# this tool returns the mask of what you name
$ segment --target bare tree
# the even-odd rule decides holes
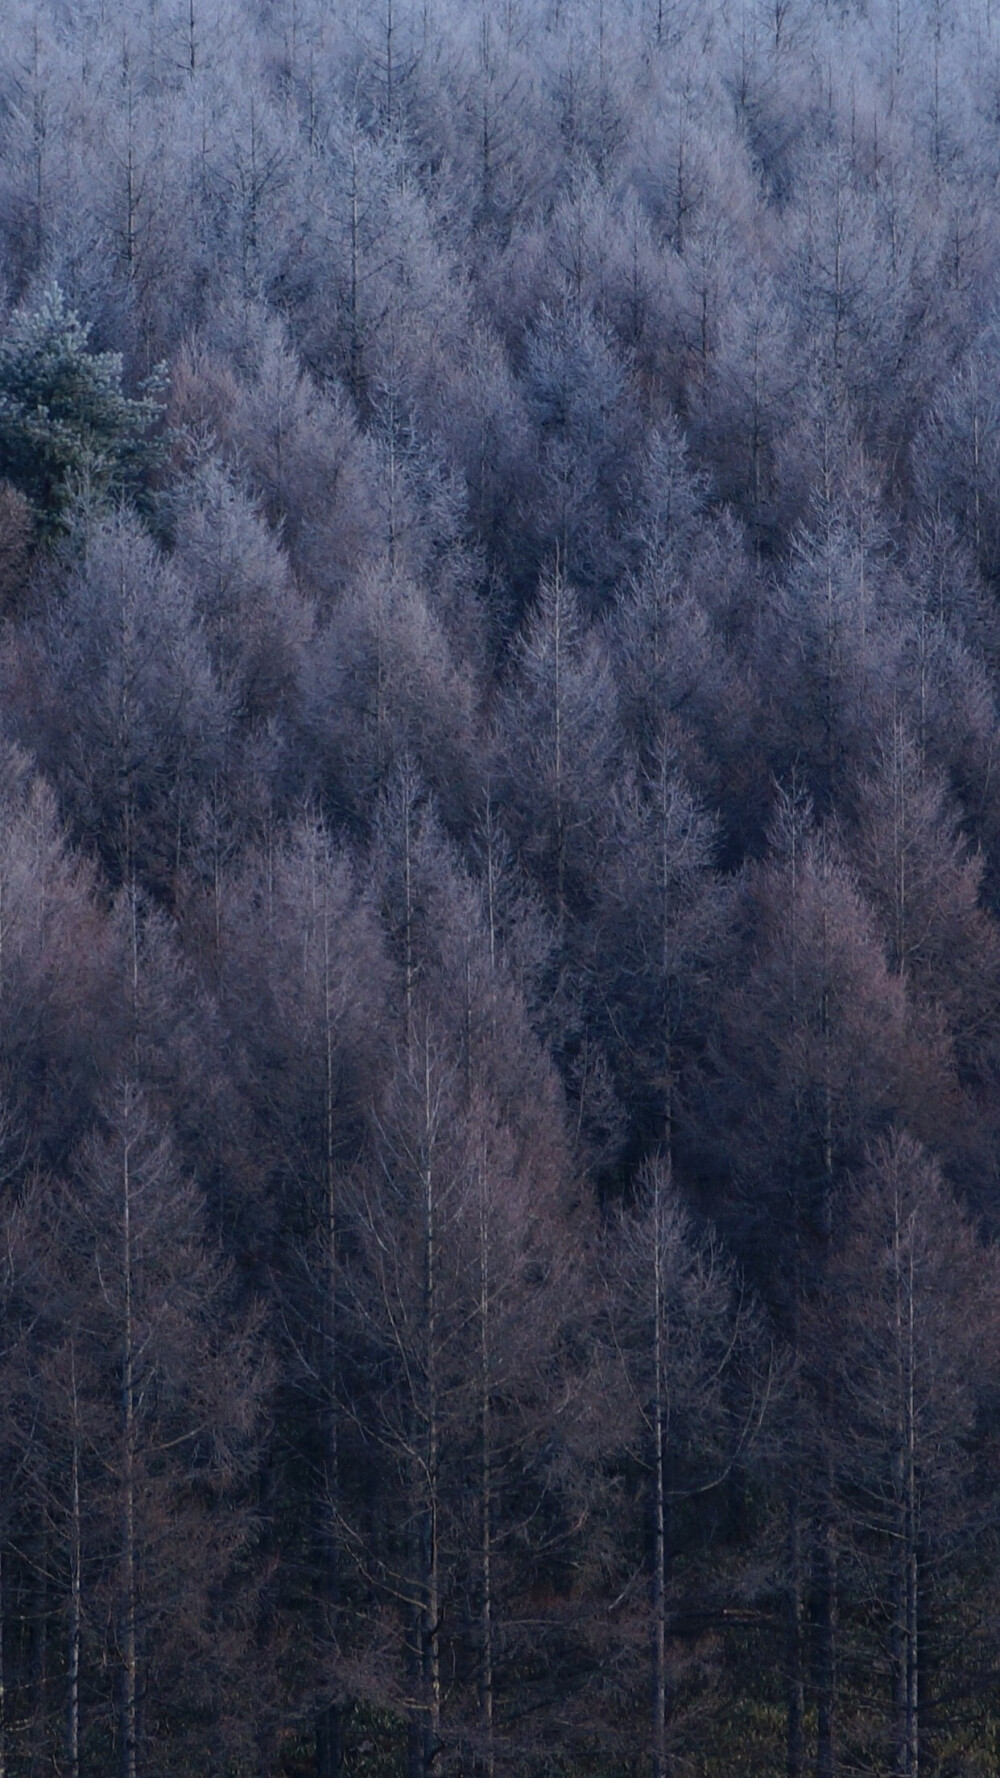
[[[949,1732],[966,1679],[958,1646],[961,1635],[947,1620],[954,1609],[953,1575],[977,1540],[975,1527],[996,1512],[990,1485],[984,1491],[962,1456],[985,1394],[992,1393],[997,1364],[996,1254],[978,1240],[929,1155],[907,1134],[896,1131],[873,1147],[868,1166],[847,1195],[840,1239],[811,1327],[812,1343],[836,1341],[834,1384],[836,1461],[843,1502],[841,1533],[851,1532],[850,1560],[860,1580],[861,1606],[874,1631],[873,1664],[881,1684],[873,1744],[882,1748],[895,1778],[915,1778],[933,1762],[936,1738]]]
[[[654,1778],[670,1778],[690,1752],[691,1725],[685,1723],[685,1653],[680,1623],[686,1610],[704,1622],[705,1601],[697,1574],[680,1572],[681,1535],[674,1522],[684,1506],[723,1487],[736,1467],[749,1464],[766,1413],[775,1376],[755,1311],[715,1244],[696,1236],[672,1179],[669,1161],[658,1156],[640,1174],[635,1204],[619,1211],[602,1255],[607,1291],[605,1311],[614,1355],[625,1388],[633,1452],[644,1476],[646,1600],[639,1595],[635,1576],[627,1573],[617,1604],[629,1596],[633,1618],[643,1626],[646,1648],[636,1661],[648,1673],[648,1737]]]
[[[70,1746],[81,1748],[80,1687],[88,1698],[88,1741],[111,1734],[122,1777],[172,1769],[213,1718],[223,1743],[240,1740],[247,1724],[219,1718],[219,1691],[236,1680],[226,1662],[244,1658],[239,1627],[246,1607],[232,1586],[249,1550],[250,1526],[241,1488],[254,1459],[261,1390],[266,1380],[254,1326],[227,1301],[226,1281],[204,1238],[201,1196],[176,1168],[168,1139],[158,1130],[138,1088],[126,1078],[103,1105],[102,1124],[79,1153],[74,1177],[54,1206],[49,1252],[63,1274],[67,1310],[57,1363],[62,1387],[52,1391],[49,1406],[68,1448],[68,1495],[62,1494],[68,1569]],[[161,1725],[164,1706],[183,1693],[187,1703],[166,1732]],[[81,1512],[87,1559],[81,1570]]]

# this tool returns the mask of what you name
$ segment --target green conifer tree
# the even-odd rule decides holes
[[[82,489],[101,496],[123,492],[157,461],[161,447],[149,434],[163,412],[164,368],[159,366],[143,384],[137,399],[122,392],[123,363],[120,353],[88,350],[89,329],[67,305],[63,292],[54,282],[46,289],[37,307],[16,310],[0,340],[0,474],[25,493],[41,532],[58,530],[71,501]]]

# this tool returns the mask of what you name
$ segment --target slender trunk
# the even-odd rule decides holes
[[[826,779],[825,794],[831,805],[834,799],[839,759],[836,702],[837,683],[839,660],[839,640],[837,632],[837,612],[832,567],[828,565],[826,577],[825,634],[824,734],[826,759]]]
[[[5,869],[0,866],[0,1005],[5,998],[6,976],[6,924],[7,920],[6,889],[6,876]]]
[[[34,245],[36,256],[41,256],[44,233],[43,221],[45,202],[44,162],[47,127],[45,100],[41,84],[40,45],[37,13],[33,28],[32,82],[33,86],[32,113],[34,161]]]
[[[399,515],[397,511],[397,490],[399,486],[399,458],[396,451],[400,441],[397,435],[397,406],[393,390],[388,407],[388,426],[386,432],[386,491],[388,495],[388,511],[385,516],[388,523],[388,541],[390,545],[390,575],[394,581],[397,568],[397,542],[399,538]]]
[[[913,1243],[908,1247],[906,1347],[907,1370],[906,1415],[907,1600],[907,1696],[906,1719],[908,1758],[908,1778],[919,1778],[920,1729],[919,1712],[919,1682],[921,1650],[918,1637],[919,1580],[919,1511],[916,1432],[916,1386],[915,1293]]]
[[[71,1345],[71,1365],[73,1400],[73,1421],[71,1465],[70,1584],[70,1603],[67,1660],[67,1700],[66,1755],[69,1778],[80,1778],[80,1686],[82,1550],[82,1535],[79,1462],[80,1453],[78,1407],[74,1349]]]
[[[317,1778],[336,1778],[341,1765],[340,1709],[335,1703],[330,1703],[321,1709],[317,1716],[315,1732],[315,1758]]]
[[[564,800],[563,758],[562,660],[563,636],[563,590],[561,566],[557,558],[556,570],[553,648],[554,677],[553,740],[553,754],[556,830],[556,877],[557,903],[560,937],[564,936],[565,922],[566,827]]]
[[[359,206],[357,140],[357,125],[355,120],[352,126],[351,147],[350,234],[350,314],[349,337],[349,372],[351,392],[356,403],[360,400],[361,377],[360,323],[359,300]]]
[[[497,952],[497,873],[495,851],[496,832],[491,804],[488,791],[485,824],[487,849],[486,856],[486,879],[487,899],[486,906],[488,926],[489,954],[491,975],[496,970]],[[2,943],[2,921],[0,921],[0,943]],[[2,953],[0,953],[0,968],[2,968]],[[2,988],[2,974],[0,974],[0,988]]]
[[[670,1778],[667,1744],[669,1701],[667,1658],[666,1566],[667,1558],[667,1532],[665,1454],[666,1352],[665,1348],[662,1208],[660,1175],[658,1169],[655,1175],[654,1224],[654,1389],[653,1416],[654,1468],[653,1660],[653,1743],[652,1778]]]
[[[918,1565],[911,1510],[905,1497],[899,1501],[895,1531],[896,1548],[894,1554],[895,1577],[891,1647],[893,1678],[894,1758],[894,1778],[919,1778],[919,1689],[917,1604],[918,1600]],[[907,1482],[905,1453],[901,1467],[905,1491]]]
[[[127,207],[126,230],[126,258],[127,276],[130,282],[134,279],[136,262],[136,206],[134,148],[131,133],[131,98],[130,101],[130,127],[126,161],[126,203]]]
[[[409,781],[404,787],[405,806],[403,811],[404,873],[404,985],[406,1049],[408,1060],[412,1060],[414,1035],[413,1024],[415,980],[414,922],[414,897],[411,823],[412,819],[412,804]]]
[[[4,1650],[4,1634],[6,1626],[6,1579],[3,1563],[3,1543],[0,1539],[0,1778],[8,1778],[7,1743],[7,1714],[6,1669]]]
[[[890,1636],[890,1657],[892,1672],[893,1740],[894,1746],[893,1769],[894,1778],[907,1778],[907,1773],[906,1676],[907,1670],[906,1647],[906,1541],[901,1511],[897,1516],[895,1535],[897,1543],[894,1553],[893,1616]]]
[[[799,1478],[795,1475],[790,1489],[788,1503],[787,1548],[787,1583],[786,1604],[787,1614],[786,1725],[786,1778],[802,1778],[804,1767],[804,1675],[802,1517]]]
[[[973,414],[973,493],[974,543],[977,555],[980,553],[982,540],[981,487],[981,464],[982,454],[981,419],[978,402],[978,385],[974,391],[975,404]]]
[[[43,1521],[39,1532],[33,1595],[33,1614],[31,1652],[31,1736],[29,1748],[28,1771],[31,1778],[38,1778],[49,1764],[46,1737],[48,1590],[47,1578],[49,1558],[47,1529]]]
[[[907,1569],[907,1681],[906,1722],[908,1761],[907,1778],[919,1778],[920,1748],[919,1677],[921,1652],[918,1637],[918,1551],[914,1516],[911,1512]]]
[[[492,1534],[493,1451],[490,1388],[491,1301],[490,1256],[487,1165],[484,1152],[480,1167],[480,1375],[481,1503],[481,1627],[480,1714],[485,1750],[483,1762],[485,1778],[495,1778]]]
[[[134,124],[134,90],[131,72],[131,56],[130,45],[127,38],[123,45],[122,64],[122,79],[125,87],[126,111],[125,197],[126,209],[124,224],[124,251],[126,275],[129,282],[133,281],[136,269],[137,211]]]
[[[386,101],[387,123],[390,135],[393,127],[395,98],[394,87],[394,21],[393,0],[387,0],[385,40],[386,46]]]
[[[817,1778],[832,1778],[836,1768],[835,1741],[836,1709],[836,1505],[833,1457],[828,1446],[820,1451],[816,1469],[819,1494],[815,1524],[815,1585],[817,1589]],[[833,1211],[833,1096],[826,1064],[824,1084],[824,1174],[819,1219],[824,1244],[831,1239]],[[831,1389],[825,1359],[822,1363],[817,1391],[822,1425],[826,1426],[831,1412]],[[824,1045],[828,1036],[826,995],[824,991]],[[824,959],[826,963],[826,919],[824,915]]]
[[[130,1143],[126,1138],[123,1157],[122,1223],[124,1292],[122,1420],[124,1472],[123,1481],[121,1615],[121,1699],[119,1729],[121,1778],[137,1778],[138,1706],[136,1508],[136,1426],[134,1326],[133,1321],[131,1200],[132,1194]]]
[[[324,1418],[324,1476],[322,1546],[325,1595],[323,1610],[323,1627],[327,1661],[332,1664],[337,1653],[340,1588],[339,1538],[338,1533],[339,1495],[338,1336],[337,1313],[338,1277],[338,1210],[334,1136],[335,1128],[334,1028],[331,984],[330,916],[328,901],[328,876],[324,877],[323,917],[325,1081],[324,1085],[325,1237],[324,1345],[323,1372],[325,1383]],[[320,1710],[316,1728],[316,1778],[339,1778],[341,1762],[341,1725],[339,1704],[332,1699]]]
[[[828,1444],[819,1453],[815,1567],[818,1601],[817,1650],[817,1778],[832,1778],[835,1770],[835,1743],[837,1634],[836,1508],[832,1454]],[[823,1042],[823,1174],[818,1222],[825,1248],[832,1240],[834,1169],[834,1133],[832,1072],[829,1052],[832,1024],[826,984],[830,976],[828,923],[825,910],[822,925],[822,951],[824,986],[821,1011]],[[833,1404],[827,1360],[821,1356],[821,1372],[817,1388],[821,1425],[827,1426]]]
[[[786,1605],[786,1778],[802,1778],[804,1767],[804,1602],[802,1532],[802,1429],[804,1412],[800,1385],[796,1385],[792,1461],[787,1506],[786,1557],[787,1578]],[[803,1275],[801,1191],[795,1183],[789,1208],[792,1234],[792,1263],[790,1349],[797,1359],[800,1351]],[[790,906],[789,939],[791,975],[792,1028],[798,1030],[799,994],[798,944],[799,834],[797,810],[793,806],[790,836]],[[797,1124],[803,1115],[797,1089],[796,1094]]]
[[[894,1509],[891,1533],[893,1541],[893,1611],[890,1639],[893,1703],[894,1778],[907,1778],[908,1766],[907,1701],[907,1648],[908,1532],[906,1502],[906,1376],[903,1333],[904,1319],[901,1284],[899,1206],[897,1197],[894,1222],[895,1318],[897,1390],[893,1487]]]
[[[835,370],[839,371],[841,367],[841,343],[844,319],[844,238],[843,193],[838,185],[835,227],[833,360]]]
[[[256,1660],[259,1671],[267,1671],[269,1662],[273,1661],[272,1623],[275,1616],[274,1576],[278,1567],[276,1525],[278,1514],[276,1503],[277,1487],[273,1447],[267,1445],[263,1452],[256,1479],[256,1517],[259,1528],[256,1543],[258,1571],[263,1578],[257,1593],[254,1629],[254,1651],[251,1658]],[[275,1719],[271,1711],[265,1708],[257,1710],[253,1733],[254,1764],[251,1769],[256,1778],[278,1772],[278,1745]]]
[[[659,778],[660,814],[660,865],[661,887],[660,930],[661,970],[663,986],[663,1054],[662,1061],[663,1083],[663,1150],[668,1166],[672,1166],[672,1148],[674,1100],[673,1085],[674,1036],[671,999],[673,968],[673,911],[671,891],[671,872],[673,860],[673,837],[669,815],[669,794],[668,755],[665,747],[661,753]]]
[[[425,1769],[424,1760],[423,1729],[418,1715],[410,1715],[407,1724],[407,1743],[406,1770],[407,1778],[424,1778]],[[419,1613],[415,1635],[419,1638]]]
[[[837,1584],[834,1495],[832,1465],[828,1452],[821,1457],[820,1498],[817,1526],[816,1571],[818,1606],[816,1677],[817,1683],[817,1747],[816,1770],[817,1778],[834,1778],[836,1766],[835,1751],[837,1624]],[[823,1406],[825,1412],[829,1404],[824,1399]]]
[[[482,103],[481,136],[482,175],[481,180],[481,204],[483,217],[488,221],[491,213],[493,184],[492,165],[492,150],[488,76],[484,71]]]
[[[894,1233],[894,1255],[896,1278],[896,1320],[898,1409],[896,1419],[894,1562],[896,1574],[891,1653],[893,1672],[894,1760],[895,1778],[919,1778],[919,1652],[918,1623],[919,1583],[915,1376],[915,1299],[912,1250],[904,1254],[901,1208],[897,1197]]]
[[[424,1709],[423,1770],[425,1777],[431,1770],[440,1742],[441,1685],[439,1636],[440,1622],[440,1582],[438,1560],[438,1495],[440,1442],[437,1359],[438,1321],[436,1176],[433,1162],[430,1054],[425,1041],[424,1066],[424,1120],[427,1143],[424,1174],[424,1300],[426,1351],[426,1499],[424,1519],[424,1618],[422,1638],[423,1699]]]

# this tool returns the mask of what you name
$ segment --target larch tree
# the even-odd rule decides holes
[[[620,1208],[603,1243],[602,1262],[607,1292],[604,1311],[612,1357],[606,1381],[625,1390],[628,1453],[642,1475],[640,1516],[646,1521],[633,1540],[645,1549],[643,1585],[628,1571],[616,1605],[627,1597],[631,1626],[621,1634],[637,1670],[626,1677],[628,1703],[645,1692],[647,1732],[638,1739],[649,1748],[653,1778],[669,1778],[685,1766],[697,1737],[697,1709],[690,1723],[684,1714],[699,1690],[697,1654],[684,1648],[684,1613],[703,1629],[712,1612],[705,1598],[713,1583],[698,1575],[695,1542],[679,1523],[702,1499],[724,1486],[736,1466],[749,1466],[777,1377],[755,1309],[715,1242],[696,1235],[673,1179],[669,1160],[658,1154],[641,1171],[634,1203]]]
[[[201,797],[219,766],[228,711],[213,672],[191,593],[133,514],[84,514],[39,623],[44,640],[35,655],[33,683],[20,684],[26,729],[57,785],[65,818],[77,837],[89,836],[116,886],[134,879],[166,895],[183,860]]]
[[[715,1109],[729,1124],[728,1164],[733,1170],[741,1248],[793,1354],[802,1353],[802,1314],[828,1263],[834,1234],[836,1192],[848,1169],[861,1164],[867,1144],[886,1128],[897,1105],[909,1102],[918,1116],[931,1088],[940,1092],[947,1079],[948,1059],[932,1041],[922,1046],[909,1037],[902,986],[887,969],[876,928],[828,834],[813,832],[809,804],[794,793],[782,799],[772,834],[773,858],[748,876],[756,940],[751,974],[725,1005],[718,1058],[722,1096]],[[817,1714],[817,1770],[827,1778],[836,1766],[837,1658],[837,1510],[828,1437],[829,1367],[801,1379],[789,1435],[786,1554],[788,1761],[790,1775],[804,1772],[809,1591],[815,1594],[815,1695]]]
[[[591,1017],[600,1029],[602,1005],[606,1010],[608,1052],[630,1106],[633,1138],[668,1156],[673,1152],[685,1089],[683,1083],[706,1032],[705,1000],[725,917],[725,896],[712,871],[716,841],[714,824],[692,797],[663,742],[652,769],[630,776],[615,798],[609,864],[600,876],[598,898],[590,928],[594,1005]]]
[[[878,1685],[865,1736],[867,1747],[844,1757],[880,1757],[896,1778],[915,1778],[932,1766],[944,1741],[962,1744],[965,1721],[975,1718],[974,1632],[960,1630],[955,1619],[968,1609],[968,1590],[983,1584],[981,1527],[995,1523],[997,1506],[991,1478],[966,1464],[964,1451],[981,1415],[992,1413],[997,1383],[996,1252],[981,1242],[928,1153],[905,1132],[895,1131],[879,1141],[845,1197],[835,1253],[811,1318],[810,1344],[833,1346],[833,1434],[847,1562],[856,1577],[860,1606],[852,1632],[863,1640],[851,1658],[869,1662]]]
[[[178,1170],[169,1143],[134,1081],[124,1078],[103,1103],[100,1126],[84,1143],[54,1213],[52,1240],[67,1302],[62,1369],[71,1378],[62,1421],[76,1461],[69,1466],[70,1705],[79,1686],[87,1699],[89,1758],[102,1748],[125,1778],[183,1769],[208,1724],[220,1730],[223,1744],[240,1740],[247,1725],[219,1715],[222,1695],[236,1677],[226,1660],[242,1661],[245,1602],[233,1596],[233,1583],[250,1553],[252,1530],[244,1488],[255,1457],[261,1386],[265,1378],[252,1320],[234,1310],[225,1276],[206,1241],[201,1193]],[[86,1579],[78,1564],[78,1489],[82,1490],[86,1529]]]
[[[509,811],[509,827],[522,861],[541,887],[556,920],[564,927],[571,912],[586,905],[592,855],[606,818],[605,795],[616,740],[613,690],[600,637],[585,622],[577,596],[559,564],[543,583],[535,610],[530,614],[519,649],[518,672],[504,702],[497,739],[503,801]]]
[[[459,1054],[420,996],[410,1043],[398,1066],[374,1130],[371,1157],[355,1176],[348,1226],[354,1255],[345,1287],[360,1369],[355,1398],[356,1434],[380,1483],[366,1513],[365,1563],[398,1627],[400,1663],[382,1677],[385,1701],[408,1722],[408,1771],[501,1769],[530,1743],[529,1715],[549,1710],[547,1675],[537,1673],[538,1640],[561,1645],[559,1592],[527,1631],[523,1589],[542,1586],[571,1546],[576,1396],[559,1365],[560,1324],[570,1320],[573,1239],[558,1176],[524,1145],[510,1112],[478,1087],[469,1099]]]
[[[272,1472],[295,1497],[301,1521],[292,1535],[278,1521],[272,1491],[261,1502],[265,1541],[277,1570],[277,1618],[296,1600],[309,1619],[298,1684],[323,1778],[335,1778],[341,1762],[342,1662],[355,1651],[348,1619],[359,1615],[357,1594],[347,1595],[354,1557],[344,1546],[342,1442],[350,1406],[345,1394],[344,1253],[347,1179],[363,1147],[368,1118],[381,1097],[384,1041],[378,1035],[389,976],[373,908],[351,859],[316,820],[303,822],[226,873],[220,883],[217,985],[220,1015],[232,1052],[231,1075],[236,1098],[229,1129],[221,1132],[217,1167],[228,1241],[238,1257],[254,1249],[252,1287],[267,1294],[281,1373],[274,1401]]]

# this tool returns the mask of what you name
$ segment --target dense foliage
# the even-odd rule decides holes
[[[151,467],[150,448],[143,436],[160,415],[154,399],[132,400],[123,393],[121,355],[88,351],[87,331],[75,315],[67,313],[63,294],[57,285],[45,292],[37,309],[19,312],[11,319],[0,345],[0,472],[28,498],[42,527],[53,527],[71,503],[85,493],[123,492],[130,462],[136,467]]]
[[[0,1776],[576,1778],[991,1774],[1000,1760],[1000,309],[1000,18],[985,0],[7,0],[0,69]]]

